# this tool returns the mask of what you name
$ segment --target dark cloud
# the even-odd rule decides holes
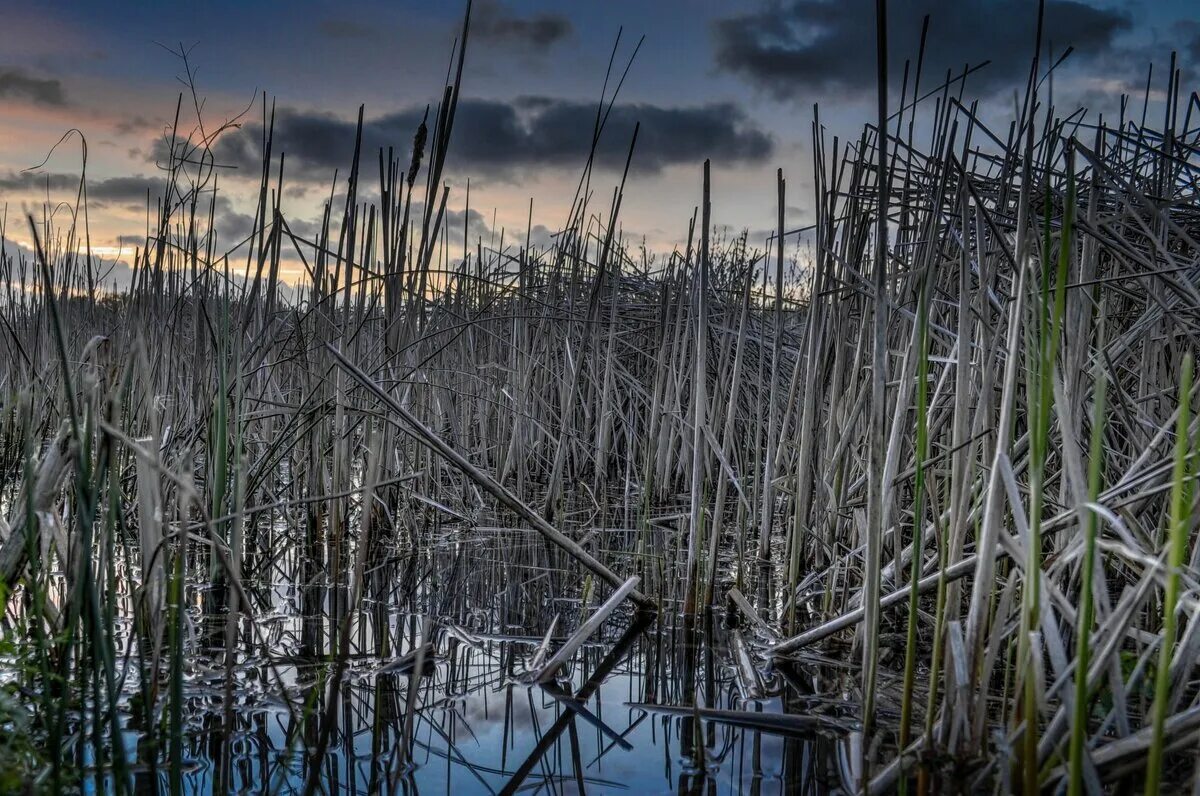
[[[1181,20],[1177,27],[1179,33],[1183,41],[1183,48],[1186,53],[1186,58],[1193,65],[1200,60],[1200,23],[1195,20]]]
[[[224,247],[233,246],[248,237],[255,228],[255,217],[247,213],[240,212],[226,196],[218,196],[216,211],[214,215],[214,228],[219,244]],[[301,229],[295,221],[289,224],[294,233],[304,235],[306,230]]]
[[[10,238],[4,237],[0,242],[1,246],[0,253],[3,257],[8,258],[17,263],[24,262],[30,262],[34,260],[34,254],[30,248],[18,243]]]
[[[567,17],[555,14],[540,14],[528,17],[519,17],[509,8],[494,0],[484,0],[475,4],[472,15],[470,35],[479,39],[515,46],[549,47],[569,35],[573,29]]]
[[[153,128],[155,125],[144,117],[136,114],[135,115],[123,117],[115,123],[114,129],[119,135],[126,136],[132,135]]]
[[[833,0],[794,0],[786,3],[774,3],[759,11],[718,20],[713,26],[718,67],[739,74],[779,99],[797,99],[819,89],[859,91],[874,86],[876,73],[874,3]],[[923,82],[928,86],[940,81],[948,68],[958,72],[966,64],[991,63],[968,79],[976,91],[988,91],[1020,81],[1027,73],[1034,45],[1037,4],[1019,0],[960,0],[951,3],[934,0],[896,0],[889,4],[889,49],[893,56],[892,73],[898,82],[905,57],[916,60],[923,16],[931,15]],[[1072,60],[1095,59],[1113,49],[1115,37],[1132,26],[1128,13],[1100,8],[1075,0],[1048,0],[1045,7],[1044,39],[1059,54],[1071,45],[1077,50]]]
[[[143,207],[149,196],[149,201],[153,202],[155,198],[164,195],[165,181],[159,178],[134,177],[115,177],[87,183],[88,198],[118,204],[135,204]]]
[[[122,177],[95,180],[89,179],[86,186],[89,201],[102,205],[111,204],[144,206],[149,195],[151,201],[163,194],[165,181],[160,178],[137,176]],[[53,200],[63,199],[65,192],[72,200],[79,185],[79,175],[49,172],[23,171],[0,175],[0,197],[19,195],[29,198],[44,198],[48,190]]]
[[[21,69],[11,68],[0,68],[0,97],[16,97],[44,105],[61,106],[66,104],[65,94],[61,82],[56,79],[46,79],[33,77]]]
[[[22,171],[0,176],[0,194],[34,194],[43,195],[47,191],[54,192],[78,188],[79,176],[59,173],[49,173],[29,171]]]
[[[453,168],[509,177],[531,169],[582,166],[587,156],[596,117],[596,106],[589,102],[526,96],[510,102],[465,98],[458,107],[449,156]],[[710,157],[719,164],[762,162],[773,152],[773,140],[750,120],[738,106],[726,102],[701,106],[672,108],[646,104],[621,104],[612,108],[597,150],[598,165],[607,168],[623,167],[635,123],[641,123],[633,164],[635,170],[652,173],[675,164],[696,163]],[[351,162],[355,137],[355,123],[329,114],[282,109],[275,115],[274,152],[286,152],[286,173],[291,176],[324,181]],[[413,107],[364,121],[364,153],[371,164],[379,147],[395,146],[397,158],[407,159],[414,132],[424,116],[424,108]],[[218,164],[236,167],[240,175],[257,178],[260,174],[262,128],[253,123],[220,139],[213,150]]]
[[[465,210],[457,210],[447,209],[444,223],[448,232],[453,238],[449,245],[460,247],[464,241],[464,230],[466,234],[465,240],[469,246],[473,246],[481,237],[486,245],[492,233],[491,229],[482,213],[475,209]]]

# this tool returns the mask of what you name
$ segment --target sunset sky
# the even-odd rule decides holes
[[[642,125],[622,215],[626,240],[666,251],[682,239],[699,196],[701,161],[713,161],[714,221],[761,241],[774,219],[774,169],[781,166],[789,179],[788,224],[800,226],[810,218],[810,123],[815,102],[830,133],[853,136],[874,114],[874,50],[874,3],[869,0],[728,3],[706,0],[550,2],[483,0],[476,2],[461,105],[447,164],[450,199],[461,227],[467,177],[471,179],[472,234],[489,234],[492,226],[523,230],[531,197],[535,223],[554,230],[562,223],[580,173],[610,53],[622,25],[617,71],[645,36],[601,146],[596,196],[606,198],[618,179],[634,122]],[[8,3],[0,27],[0,205],[7,205],[8,236],[27,244],[22,215],[73,197],[80,166],[80,140],[70,138],[36,172],[24,170],[41,162],[69,128],[86,135],[92,243],[110,255],[144,234],[146,194],[162,179],[154,157],[173,116],[184,70],[179,47],[189,52],[209,129],[250,109],[216,147],[228,166],[221,179],[231,201],[221,205],[217,228],[228,245],[249,227],[247,198],[255,188],[261,92],[276,102],[276,145],[289,153],[284,212],[299,225],[316,219],[336,167],[344,173],[350,161],[357,106],[365,105],[370,163],[380,145],[394,145],[405,158],[425,105],[439,100],[464,4],[454,2],[266,3]],[[1152,59],[1159,90],[1171,50],[1178,50],[1189,91],[1200,50],[1200,15],[1188,1],[1119,3],[1049,0],[1046,38],[1056,54],[1073,45],[1075,52],[1055,78],[1056,104],[1116,114],[1121,90],[1140,95]],[[924,86],[933,87],[949,69],[993,61],[968,80],[967,95],[983,99],[989,120],[1006,119],[1031,57],[1036,0],[893,1],[889,5],[894,103],[905,57],[915,58],[922,15],[932,13]]]

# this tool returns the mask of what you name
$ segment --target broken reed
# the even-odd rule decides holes
[[[361,199],[367,154],[357,145],[339,209],[331,200],[313,237],[297,235],[284,206],[283,154],[275,160],[268,113],[259,200],[250,236],[226,254],[212,226],[217,195],[210,144],[175,135],[156,227],[133,258],[130,285],[105,291],[83,230],[37,221],[33,256],[5,251],[0,360],[0,492],[8,519],[0,560],[5,584],[29,596],[8,605],[14,636],[37,651],[24,677],[44,697],[31,707],[47,736],[77,721],[75,741],[53,751],[49,775],[130,789],[116,705],[122,677],[137,682],[149,766],[167,766],[171,788],[182,790],[183,680],[195,644],[183,616],[198,587],[227,644],[244,629],[261,640],[248,584],[285,558],[330,583],[333,628],[310,641],[342,666],[373,566],[390,555],[420,559],[424,529],[437,522],[536,528],[553,544],[499,553],[545,574],[520,585],[533,605],[578,592],[575,576],[587,567],[596,604],[634,573],[641,581],[630,596],[668,616],[722,606],[730,585],[751,596],[762,656],[792,657],[814,647],[867,670],[823,673],[820,683],[856,704],[876,682],[879,711],[860,786],[882,792],[900,781],[926,791],[944,775],[938,761],[968,761],[976,783],[1020,780],[1026,788],[1128,779],[1142,767],[1152,789],[1165,755],[1200,727],[1192,667],[1200,635],[1180,606],[1194,601],[1195,389],[1180,376],[1195,345],[1200,217],[1193,181],[1200,136],[1171,79],[1164,128],[1152,129],[1129,113],[1097,124],[1031,100],[1008,132],[986,129],[954,80],[885,119],[886,151],[874,126],[845,143],[814,122],[814,226],[775,234],[765,256],[711,229],[708,168],[686,249],[658,258],[621,240],[620,187],[606,211],[595,213],[584,190],[551,244],[499,233],[452,258],[442,175],[459,87],[453,84],[406,168],[391,150],[379,153],[379,201]],[[296,748],[306,719],[333,708],[337,676],[301,702],[286,697]],[[118,616],[137,620],[128,660],[113,629]],[[300,262],[308,277],[288,292],[279,278],[286,262]],[[800,240],[800,259],[785,273],[782,247]],[[1139,696],[1153,682],[1152,710]]]

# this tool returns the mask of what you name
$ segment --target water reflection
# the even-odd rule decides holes
[[[187,589],[188,631],[185,644],[183,790],[188,793],[305,793],[307,784],[331,794],[416,793],[650,793],[717,794],[831,793],[847,788],[854,706],[828,695],[840,689],[825,670],[794,665],[774,670],[758,658],[738,669],[738,649],[750,656],[754,627],[735,628],[736,614],[703,614],[689,622],[669,603],[657,619],[622,610],[610,617],[551,683],[533,684],[521,675],[553,627],[549,648],[554,650],[597,605],[588,588],[510,539],[498,541],[491,556],[471,548],[472,567],[459,539],[444,538],[420,554],[377,556],[367,568],[360,610],[353,611],[350,585],[323,580],[323,567],[293,551],[247,564],[261,577],[244,581],[241,590],[197,580]],[[135,654],[126,659],[122,709],[126,750],[137,793],[164,793],[169,789],[164,741],[162,708],[149,729]],[[125,619],[116,626],[128,635],[133,624]]]
[[[620,617],[581,650],[564,678],[539,687],[515,678],[541,639],[533,635],[451,625],[440,628],[419,679],[408,760],[405,754],[405,706],[415,660],[402,658],[414,650],[423,623],[420,617],[377,612],[354,633],[360,642],[379,638],[381,655],[352,651],[333,711],[323,711],[335,666],[316,639],[328,638],[329,622],[301,616],[267,619],[271,647],[264,656],[238,655],[231,711],[222,708],[226,660],[213,649],[193,660],[186,692],[188,724],[185,788],[188,792],[299,793],[310,776],[309,759],[324,732],[329,742],[317,773],[327,793],[737,793],[830,792],[840,786],[835,760],[846,739],[835,732],[779,735],[687,716],[664,715],[628,706],[632,703],[687,705],[780,712],[794,690],[781,676],[776,694],[749,706],[741,701],[732,674],[720,662],[712,619],[693,627],[665,628],[653,620]],[[136,774],[139,793],[161,792],[165,774],[144,766]],[[307,708],[297,715],[276,695],[272,664],[295,702]],[[383,630],[368,625],[383,620]]]

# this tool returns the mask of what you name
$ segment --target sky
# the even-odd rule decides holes
[[[788,181],[787,225],[799,226],[811,219],[811,124],[816,103],[827,134],[854,138],[875,113],[875,3],[870,0],[605,0],[475,0],[459,110],[446,168],[452,221],[462,226],[470,181],[470,236],[523,236],[532,199],[534,224],[547,231],[564,223],[583,165],[613,45],[618,75],[635,54],[599,148],[595,207],[603,209],[620,177],[634,123],[641,125],[622,208],[625,242],[667,252],[682,241],[700,194],[702,161],[713,162],[713,222],[761,244],[775,220],[775,169],[782,168]],[[185,92],[180,128],[195,130],[198,108],[207,132],[234,121],[213,146],[222,168],[217,230],[228,246],[247,233],[258,183],[263,95],[275,106],[275,148],[288,152],[283,210],[295,230],[310,226],[351,161],[358,106],[364,106],[364,144],[373,165],[380,146],[393,146],[404,160],[426,107],[441,97],[465,2],[106,2],[0,2],[0,205],[6,208],[6,236],[27,245],[22,216],[48,209],[60,215],[75,197],[85,141],[92,248],[108,256],[126,255],[146,230],[146,206],[162,189],[162,155],[181,92]],[[1200,5],[1186,0],[1046,0],[1046,41],[1052,57],[1074,50],[1054,75],[1055,105],[1115,115],[1122,91],[1141,98],[1150,62],[1162,77],[1171,51],[1177,51],[1187,91],[1195,86],[1193,64],[1200,60]],[[967,78],[966,94],[981,101],[986,117],[1005,128],[1032,57],[1037,0],[892,0],[889,4],[890,102],[898,102],[904,61],[916,62],[922,17],[931,18],[921,85],[933,88],[951,71],[990,62]],[[183,79],[190,67],[198,104]]]

